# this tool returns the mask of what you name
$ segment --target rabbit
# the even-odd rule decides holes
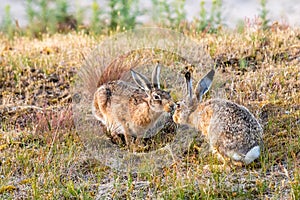
[[[106,83],[100,86],[94,94],[92,105],[92,111],[94,116],[104,124],[114,137],[119,134],[124,134],[126,145],[130,147],[131,143],[130,136],[135,136],[137,140],[141,139],[146,131],[153,126],[162,114],[171,112],[175,105],[169,92],[160,89],[159,77],[160,75],[161,65],[158,63],[154,69],[152,75],[152,83],[143,75],[131,69],[130,71],[133,79],[137,86],[121,80],[117,80]]]
[[[244,166],[249,164],[259,157],[263,146],[262,136],[263,130],[259,122],[247,108],[230,101],[222,99],[212,99],[202,102],[202,98],[211,87],[215,72],[212,68],[198,83],[193,95],[192,92],[192,83],[191,72],[187,71],[185,74],[185,78],[187,86],[188,95],[187,99],[176,103],[176,107],[173,116],[173,121],[178,124],[185,124],[195,128],[202,132],[209,144],[211,150],[223,163],[223,168],[226,163],[233,164],[233,166]]]

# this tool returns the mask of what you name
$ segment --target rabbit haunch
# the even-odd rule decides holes
[[[238,165],[250,163],[259,157],[262,144],[262,133],[263,131],[258,121],[245,107],[223,99],[212,99],[201,103],[202,96],[207,92],[211,85],[214,73],[212,69],[204,78],[200,80],[195,90],[194,95],[192,95],[192,83],[189,75],[186,75],[187,86],[187,90],[189,93],[187,100],[178,103],[173,118],[176,123],[183,124],[187,124],[196,128],[201,131],[209,143],[212,151],[219,154],[222,157],[223,161],[229,160],[233,161],[233,163]]]
[[[159,79],[160,65],[157,65],[153,71],[152,78],[152,83],[143,75],[132,70],[131,73],[134,80],[139,87],[136,87],[129,83],[119,80],[108,82],[99,87],[95,93],[92,108],[94,116],[104,124],[111,133],[113,137],[118,134],[124,134],[127,145],[130,143],[128,137],[131,135],[141,138],[149,128],[153,127],[156,122],[164,112],[170,112],[173,107],[173,102],[169,93],[159,88]]]
[[[212,99],[199,105],[194,112],[191,112],[186,122],[201,131],[206,138],[209,138],[209,142],[210,146],[216,146],[221,154],[226,155],[234,160],[239,161],[245,159],[246,164],[250,163],[258,157],[259,157],[260,151],[259,141],[261,141],[261,134],[262,130],[259,124],[251,113],[244,107],[228,101],[220,99]]]

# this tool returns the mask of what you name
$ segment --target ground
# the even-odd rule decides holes
[[[183,156],[170,166],[159,170],[138,173],[120,172],[104,165],[89,155],[74,125],[72,109],[72,89],[82,62],[105,37],[78,33],[43,35],[39,40],[23,36],[17,36],[12,40],[0,34],[0,121],[0,198],[7,199],[40,198],[44,199],[63,198],[72,199],[107,198],[151,199],[155,198],[172,199],[217,199],[300,199],[300,193],[300,49],[300,30],[277,25],[265,31],[249,29],[240,32],[221,30],[216,34],[196,33],[185,29],[185,34],[206,45],[217,70],[217,80],[215,86],[225,88],[219,95],[245,106],[259,119],[263,126],[265,149],[258,161],[250,166],[234,169],[229,172],[203,171],[203,165],[219,162],[210,154],[205,152],[205,144],[199,135],[188,151],[183,152]]]

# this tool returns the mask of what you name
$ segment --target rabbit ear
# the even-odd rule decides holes
[[[159,79],[160,74],[161,66],[158,62],[152,73],[152,83],[154,88],[160,89],[160,77]]]
[[[209,90],[212,84],[213,79],[215,72],[213,69],[207,74],[198,82],[197,87],[195,90],[195,94],[197,98],[197,99],[200,103],[202,100],[203,95]]]
[[[191,74],[189,71],[185,73],[185,77],[187,89],[187,99],[190,103],[192,100],[192,95],[193,97],[192,90],[192,81]]]
[[[144,90],[146,91],[150,91],[151,89],[151,84],[149,80],[143,75],[139,73],[134,71],[135,70],[130,70],[131,72],[131,74],[136,84]]]

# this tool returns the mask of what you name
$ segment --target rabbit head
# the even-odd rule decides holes
[[[171,112],[174,108],[175,105],[171,97],[170,92],[165,91],[160,89],[160,83],[159,79],[161,67],[158,63],[152,73],[152,82],[151,82],[143,75],[133,70],[131,70],[131,74],[135,82],[147,95],[147,99],[146,99],[151,110],[155,112],[163,112],[163,111],[167,112]]]
[[[173,117],[174,122],[180,124],[187,124],[188,118],[191,112],[193,112],[202,100],[203,95],[205,95],[211,87],[215,72],[213,69],[209,72],[198,82],[193,95],[192,87],[193,89],[192,82],[191,73],[192,72],[188,71],[185,73],[185,77],[187,90],[187,94],[185,99],[176,103],[176,108]]]

